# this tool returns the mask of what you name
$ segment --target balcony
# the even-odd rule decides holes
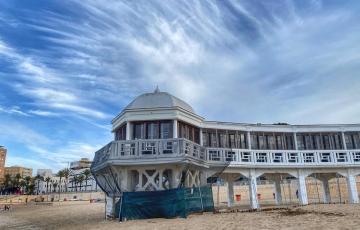
[[[291,166],[299,167],[303,166],[307,167],[320,166],[327,166],[360,165],[360,150],[308,150],[304,151],[294,150],[259,150],[235,149],[213,148],[207,148],[206,150],[208,162],[210,164],[222,163],[227,162],[232,166],[250,165],[257,166],[280,166],[293,167]]]
[[[188,140],[181,138],[175,139],[136,140],[122,141],[112,141],[101,149],[96,152],[92,166],[94,168],[101,168],[101,166],[107,164],[126,165],[153,164],[170,163],[189,162],[207,167],[227,164],[232,167],[306,167],[343,166],[356,165],[360,165],[360,150],[308,150],[304,151],[292,150],[260,150],[238,149],[214,148],[206,148]]]
[[[206,164],[206,148],[188,140],[180,138],[176,139],[167,139],[145,140],[114,141],[111,142],[96,152],[92,166],[93,167],[97,167],[102,164],[106,163],[110,161],[119,164],[123,163],[130,165],[135,163],[140,164],[146,163],[151,164],[178,162],[190,160],[198,164]]]

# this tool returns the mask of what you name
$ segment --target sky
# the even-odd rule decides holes
[[[96,0],[69,1],[28,1],[0,1],[0,144],[8,149],[6,166],[19,165],[35,168],[51,168],[54,172],[67,166],[68,162],[84,157],[93,158],[94,152],[113,139],[110,121],[139,94],[153,91],[156,86],[188,102],[198,114],[209,120],[255,123],[285,122],[293,124],[336,123],[360,123],[360,1],[317,1],[241,0],[237,1],[219,0],[167,0],[107,1]]]

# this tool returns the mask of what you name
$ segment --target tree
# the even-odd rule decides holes
[[[29,187],[32,181],[32,178],[30,176],[26,176],[24,179],[25,183],[26,193],[29,193]]]
[[[57,175],[59,178],[59,184],[58,189],[59,195],[59,199],[60,201],[61,186],[62,182],[62,178],[66,177],[65,176],[65,172],[64,172],[65,170],[64,168],[64,170],[60,170],[57,174]]]
[[[91,178],[91,171],[89,169],[85,169],[82,173],[83,177],[84,175],[85,185],[85,191],[87,191],[88,180]]]
[[[39,187],[40,181],[43,181],[44,179],[42,176],[38,175],[35,177],[35,181],[37,182],[37,191],[36,193],[38,196],[39,192]]]
[[[13,186],[19,188],[20,186],[20,179],[23,177],[19,174],[20,173],[16,174],[14,180],[14,185],[16,186]]]
[[[80,191],[81,193],[82,183],[83,183],[85,178],[83,174],[81,174],[77,176],[78,183],[80,184],[79,188],[80,186]]]
[[[73,175],[73,177],[71,179],[72,187],[75,187],[75,192],[76,190],[77,192],[77,185],[79,181],[78,176],[79,175]],[[75,186],[74,185],[75,183]]]
[[[45,179],[46,185],[46,193],[48,193],[48,186],[51,180],[51,178],[50,177],[46,177]]]
[[[59,183],[55,182],[53,184],[53,192],[56,192],[56,187],[57,189],[58,184]]]
[[[69,168],[65,168],[63,171],[65,180],[65,190],[67,193],[67,186],[68,188],[67,184],[68,186],[68,181],[70,174],[70,169]]]
[[[22,188],[23,190],[24,193],[26,189],[26,185],[27,185],[25,180],[21,180],[19,183],[19,188]]]
[[[11,185],[11,177],[8,173],[7,175],[6,173],[4,182],[5,188],[9,189]]]

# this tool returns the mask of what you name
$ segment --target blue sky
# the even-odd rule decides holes
[[[7,165],[22,165],[36,168],[51,168],[57,170],[66,166],[67,162],[83,157],[92,158],[95,151],[112,139],[110,131],[110,120],[138,94],[154,90],[156,86],[185,100],[195,108],[196,112],[209,120],[262,123],[286,122],[293,124],[318,123],[359,123],[360,119],[360,6],[360,1],[273,1],[269,0],[259,1],[177,1],[148,0],[130,1],[21,1],[0,1],[0,145],[4,145],[9,149]]]

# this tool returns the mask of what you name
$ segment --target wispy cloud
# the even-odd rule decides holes
[[[29,114],[20,110],[20,107],[16,106],[13,106],[9,108],[5,108],[0,106],[0,113],[3,112],[1,113],[11,114],[25,116],[29,116]]]
[[[19,140],[36,155],[48,160],[59,168],[60,158],[73,159],[80,156],[91,156],[90,152],[111,139],[109,120],[140,93],[152,91],[157,84],[161,90],[167,91],[189,102],[199,114],[210,120],[223,120],[244,122],[335,123],[358,123],[360,111],[360,83],[358,74],[360,70],[360,17],[358,13],[360,6],[358,2],[342,4],[325,1],[249,1],[160,1],[103,1],[85,0],[54,3],[42,7],[36,4],[25,4],[16,14],[3,10],[0,14],[0,106],[0,117],[16,117],[15,131],[1,120],[0,128],[10,130],[8,136],[0,132],[0,141],[14,143]],[[2,10],[14,7],[11,0],[0,3]],[[51,159],[44,158],[50,153],[56,157]],[[63,152],[59,146],[65,146]]]
[[[49,111],[41,110],[29,110],[28,113],[31,114],[37,115],[40,116],[50,117],[54,116],[58,116],[61,114]]]

